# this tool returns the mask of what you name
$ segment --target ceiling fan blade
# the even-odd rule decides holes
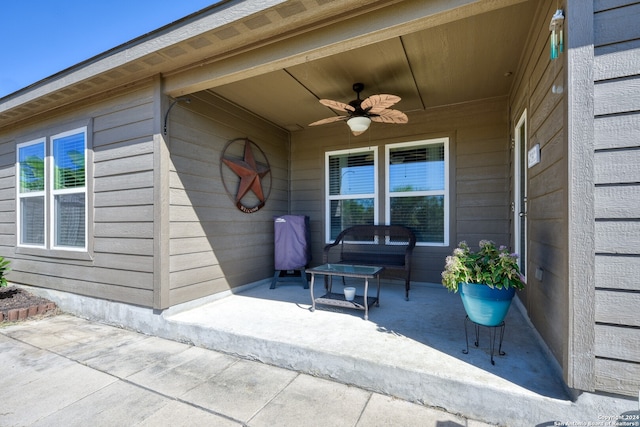
[[[379,114],[376,110],[380,110],[385,109],[395,104],[401,100],[399,96],[387,94],[380,94],[376,95],[372,95],[361,102],[361,108],[366,111],[369,107],[372,113]]]
[[[314,126],[319,125],[326,124],[338,121],[345,120],[349,117],[346,116],[334,116],[336,117],[331,117],[320,120],[309,124],[309,126]]]
[[[395,124],[403,124],[408,123],[408,118],[405,113],[398,110],[388,109],[384,109],[371,116],[370,115],[371,120],[377,122]]]
[[[321,104],[338,111],[351,111],[351,112],[355,111],[355,108],[350,105],[337,101],[325,99],[320,99],[319,101]]]

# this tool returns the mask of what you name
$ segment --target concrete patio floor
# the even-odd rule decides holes
[[[49,291],[38,292],[52,299],[63,309],[84,317],[121,325],[146,333],[254,360],[396,397],[489,423],[512,426],[553,425],[569,422],[596,422],[604,416],[615,416],[637,410],[638,404],[635,399],[584,392],[573,399],[536,335],[535,331],[513,303],[507,318],[502,350],[507,354],[495,356],[495,366],[490,363],[489,328],[481,328],[479,347],[473,345],[474,332],[469,328],[469,353],[465,355],[465,314],[459,295],[449,293],[441,285],[413,283],[409,301],[405,301],[403,284],[383,281],[379,307],[370,308],[368,322],[363,319],[364,311],[320,306],[312,313],[310,292],[297,283],[279,283],[276,289],[269,289],[270,281],[263,281],[256,286],[186,309],[171,309],[159,314],[143,309],[131,310],[120,304],[105,309],[104,302],[78,304],[73,298]],[[347,282],[362,294],[362,284],[354,279]],[[322,285],[316,282],[316,297],[322,292]],[[343,286],[338,282],[334,284],[334,293]]]

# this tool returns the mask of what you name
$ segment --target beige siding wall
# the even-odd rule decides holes
[[[384,163],[385,144],[445,137],[450,137],[450,182],[451,186],[450,213],[450,247],[422,246],[415,248],[412,281],[440,283],[445,258],[459,241],[466,240],[476,247],[479,240],[487,238],[503,244],[509,244],[509,152],[508,103],[506,98],[498,98],[408,114],[410,122],[405,125],[373,124],[368,132],[358,137],[350,136],[345,123],[316,127],[292,135],[291,214],[308,215],[311,221],[313,264],[319,264],[322,259],[322,249],[325,243],[325,164],[325,152],[360,147],[377,146],[379,155],[380,223],[384,223]]]
[[[132,87],[120,94],[114,93],[89,102],[75,104],[73,110],[50,113],[38,120],[22,123],[0,135],[0,254],[12,260],[9,281],[145,306],[152,306],[154,281],[153,268],[153,130],[154,124],[153,103],[154,85],[148,81]],[[50,136],[54,133],[72,129],[82,124],[89,124],[88,139],[93,148],[87,167],[93,178],[88,178],[88,188],[93,207],[90,211],[89,234],[89,254],[83,257],[56,256],[40,251],[16,249],[15,170],[16,142],[25,142],[29,137]]]
[[[274,274],[273,253],[273,216],[288,213],[288,161],[289,137],[285,132],[205,92],[190,95],[192,102],[188,105],[182,103],[172,109],[167,138],[171,155],[169,210],[170,226],[170,306],[179,303],[226,290],[270,277]],[[233,139],[248,137],[265,152],[271,167],[272,185],[271,193],[264,208],[251,214],[241,212],[227,194],[221,179],[220,156],[227,143]]]
[[[567,194],[567,157],[564,124],[566,113],[563,101],[564,95],[553,90],[554,85],[558,88],[564,88],[563,73],[565,54],[551,62],[549,58],[549,21],[556,9],[556,1],[546,1],[539,6],[532,25],[532,31],[524,53],[511,100],[511,132],[526,108],[527,114],[528,138],[528,149],[540,143],[541,162],[527,170],[528,201],[527,284],[525,291],[520,292],[520,297],[532,321],[559,363],[566,370],[568,330],[567,310],[569,306],[567,280],[568,273]],[[542,280],[536,279],[534,272],[540,267],[544,272]]]
[[[595,39],[594,95],[595,123],[595,169],[596,259],[596,344],[595,348],[596,388],[610,392],[636,395],[640,385],[640,317],[637,312],[640,305],[640,249],[639,245],[640,227],[639,215],[640,209],[640,70],[640,3],[628,1],[595,1],[594,19]]]

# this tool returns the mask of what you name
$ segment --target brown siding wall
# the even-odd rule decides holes
[[[640,233],[637,213],[640,177],[637,166],[640,162],[637,134],[640,130],[640,78],[637,65],[640,60],[639,27],[634,24],[640,16],[640,5],[616,1],[594,1],[594,108],[595,112],[594,133],[595,257],[595,340],[592,351],[595,355],[595,383],[588,379],[594,372],[578,372],[581,368],[572,364],[571,343],[580,331],[570,331],[570,322],[576,320],[578,312],[591,311],[593,307],[572,307],[569,300],[569,264],[568,205],[570,174],[582,173],[583,164],[580,171],[569,171],[570,161],[567,150],[565,120],[566,73],[564,55],[551,62],[548,56],[548,22],[557,6],[556,2],[547,1],[540,5],[533,26],[533,37],[527,47],[511,100],[511,122],[515,124],[525,108],[528,112],[529,148],[536,144],[541,145],[541,162],[528,170],[529,272],[533,272],[539,267],[545,271],[541,282],[529,273],[526,291],[520,294],[533,323],[561,365],[569,384],[577,377],[582,384],[593,383],[596,390],[634,395],[639,388],[640,368],[638,353],[640,346],[640,324],[635,309],[640,303],[637,280],[640,270],[640,253],[637,247],[637,237]],[[562,94],[552,90],[554,85],[565,90]],[[591,327],[582,324],[583,332]],[[581,143],[569,140],[568,145]],[[584,285],[573,283],[577,289]],[[584,289],[586,295],[594,290]]]
[[[273,276],[273,216],[288,213],[288,134],[205,92],[190,95],[191,105],[180,104],[174,108],[170,116],[168,142],[171,151],[169,211],[170,227],[170,306]],[[271,166],[272,190],[264,208],[252,214],[240,212],[227,194],[221,180],[220,156],[227,143],[232,139],[248,137],[265,152]]]
[[[24,123],[0,136],[0,182],[2,186],[0,205],[0,254],[12,260],[9,281],[145,306],[152,306],[154,281],[153,268],[153,121],[153,100],[154,86],[146,81],[120,94],[112,94],[97,101],[77,103],[72,110],[51,113],[37,120]],[[93,147],[93,163],[89,160],[87,169],[93,172],[93,179],[88,178],[88,189],[94,208],[90,213],[89,232],[89,255],[85,259],[69,256],[49,256],[45,253],[16,249],[15,170],[16,142],[23,142],[23,135],[50,136],[54,133],[74,128],[79,123],[90,123],[88,137]]]
[[[528,233],[527,286],[520,296],[531,320],[560,364],[566,369],[568,330],[567,307],[569,307],[567,282],[568,273],[567,196],[567,154],[565,145],[564,120],[566,113],[563,101],[564,95],[552,89],[554,85],[558,88],[564,88],[563,73],[565,55],[561,54],[557,60],[549,61],[549,21],[556,9],[556,1],[546,1],[539,6],[532,25],[532,29],[517,77],[511,102],[511,124],[512,130],[526,108],[527,112],[528,149],[540,143],[541,152],[540,163],[528,169],[528,194],[527,205]],[[534,273],[538,267],[544,270],[543,280],[537,280]]]
[[[409,123],[405,125],[373,124],[368,132],[358,137],[350,136],[346,124],[322,126],[296,133],[292,137],[291,208],[292,214],[309,215],[311,220],[313,263],[318,264],[322,259],[322,248],[325,243],[324,190],[325,153],[329,151],[370,146],[378,146],[379,166],[380,223],[384,223],[384,164],[385,144],[443,137],[449,137],[451,159],[450,170],[451,197],[450,204],[450,247],[419,246],[415,248],[412,281],[440,283],[445,258],[460,240],[466,240],[475,247],[480,239],[491,239],[501,244],[509,244],[509,152],[508,103],[506,98],[497,98],[409,114]]]
[[[596,387],[604,391],[635,395],[640,387],[640,318],[637,311],[640,306],[640,249],[638,245],[640,233],[640,139],[640,45],[640,3],[628,1],[595,1],[594,28],[595,64],[594,68],[595,150],[595,174],[596,254],[595,258],[596,274],[596,338],[595,347]]]

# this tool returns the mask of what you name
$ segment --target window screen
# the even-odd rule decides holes
[[[85,247],[86,229],[86,211],[85,206],[86,202],[85,181],[85,130],[56,135],[52,139],[53,189],[53,226],[54,234],[53,239],[55,247],[63,247],[81,248]]]
[[[374,148],[364,150],[327,153],[327,164],[328,240],[332,242],[343,229],[353,225],[374,224],[377,218],[376,213],[376,152]]]
[[[19,244],[31,246],[45,246],[45,144],[44,139],[32,142],[18,145],[17,149],[18,189],[18,222],[19,226],[18,239]]]
[[[447,140],[442,138],[437,140],[387,145],[387,217],[390,224],[407,226],[413,230],[419,243],[448,245],[447,219],[448,205],[447,182]]]

